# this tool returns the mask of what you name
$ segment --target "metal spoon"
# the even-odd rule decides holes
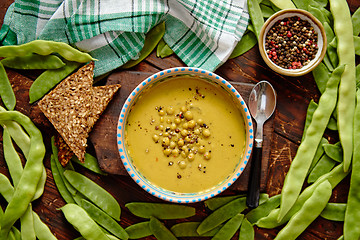
[[[249,182],[248,187],[248,192],[247,196],[246,203],[249,208],[255,208],[259,205],[260,184],[261,166],[262,154],[263,132],[263,125],[270,117],[273,113],[275,109],[276,105],[276,94],[274,89],[270,83],[266,81],[261,81],[255,85],[250,93],[248,106],[252,116],[256,122],[255,144],[254,145],[251,165]]]

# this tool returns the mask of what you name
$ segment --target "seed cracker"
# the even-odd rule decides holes
[[[83,162],[87,144],[87,139],[90,131],[116,92],[120,87],[120,85],[112,85],[93,87],[93,72],[94,64],[92,62],[65,79],[39,102],[39,106],[41,110],[53,125],[60,135],[63,141],[58,141],[61,147],[59,150],[59,159],[62,165],[66,165],[73,155],[72,152],[77,156],[79,160]]]

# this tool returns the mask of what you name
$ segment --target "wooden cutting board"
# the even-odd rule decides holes
[[[121,84],[121,88],[114,97],[103,114],[94,127],[90,135],[89,140],[92,144],[94,148],[101,168],[107,173],[119,175],[128,175],[120,159],[116,141],[116,132],[119,114],[124,103],[128,96],[137,85],[154,73],[136,72],[127,71],[114,73],[109,76],[106,82],[107,85],[116,84]],[[263,155],[261,173],[261,191],[264,191],[266,187],[266,181],[268,170],[268,162],[270,151],[273,128],[273,116],[264,124],[264,130]],[[243,173],[235,183],[231,187],[231,189],[239,191],[246,191],[248,183],[249,173],[251,161],[247,165]],[[254,85],[252,84],[230,81],[242,96],[245,101],[247,102],[251,90]]]

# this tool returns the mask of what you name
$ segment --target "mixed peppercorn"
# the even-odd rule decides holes
[[[287,69],[299,69],[308,64],[315,56],[318,50],[317,39],[318,41],[318,35],[317,33],[308,21],[304,20],[297,16],[288,17],[278,21],[269,29],[265,39],[265,47],[266,53],[273,63],[281,67]]]

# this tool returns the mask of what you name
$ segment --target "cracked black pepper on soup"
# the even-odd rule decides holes
[[[189,193],[203,191],[210,189],[227,178],[234,170],[239,163],[244,153],[246,137],[244,120],[240,111],[240,107],[227,92],[218,85],[210,83],[198,77],[190,76],[179,76],[170,78],[153,86],[148,90],[143,92],[129,113],[126,124],[126,140],[128,152],[132,159],[134,165],[142,175],[155,185],[168,190],[183,193]]]
[[[265,38],[265,47],[266,53],[270,60],[280,67],[287,69],[299,69],[307,65],[315,56],[318,50],[317,39],[318,41],[318,35],[309,22],[297,16],[288,17],[278,21],[270,28]]]

